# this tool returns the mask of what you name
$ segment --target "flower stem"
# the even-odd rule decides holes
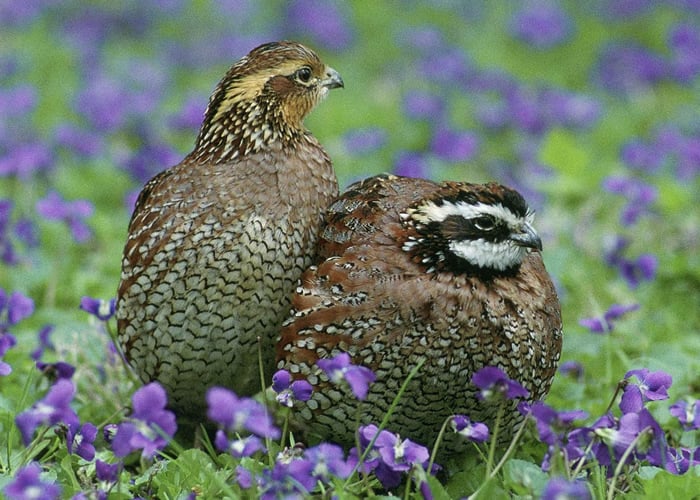
[[[136,386],[140,386],[142,382],[135,372],[133,368],[128,362],[117,337],[117,333],[115,329],[113,329],[109,321],[103,321],[103,323],[105,330],[115,349],[121,362],[125,369],[125,373]]]
[[[486,480],[488,480],[491,475],[491,473],[494,461],[495,451],[497,440],[504,411],[505,400],[502,399],[499,406],[492,436],[492,440],[490,444],[488,455]]]
[[[344,487],[347,487],[348,483],[364,462],[367,456],[373,447],[375,442],[378,437],[380,432],[385,428],[388,423],[390,417],[411,380],[412,380],[425,362],[425,358],[420,360],[407,376],[405,380],[378,427],[377,433],[373,437],[366,448],[360,456],[358,462],[355,466],[352,472],[345,481]]]
[[[265,377],[262,358],[262,340],[260,336],[257,337],[258,353],[258,362],[259,374],[262,392],[264,410],[267,418],[270,404],[267,396]],[[271,450],[271,440],[269,437],[265,437],[265,444],[268,456],[269,466],[272,467],[275,462],[273,454]]]
[[[575,479],[580,472],[585,462],[585,460],[592,448],[595,440],[591,439],[584,451],[582,455],[578,460],[576,467],[571,474],[571,479]]]
[[[625,450],[618,463],[615,469],[606,498],[609,500],[614,500],[616,483],[626,462],[630,455],[635,449],[637,444],[643,435],[647,434],[651,429],[651,427],[646,427],[640,431],[638,435],[634,438],[630,444]]]
[[[530,417],[530,414],[526,415],[516,433],[513,437],[508,447],[499,462],[490,470],[495,452],[495,445],[505,401],[501,404],[494,429],[493,438],[489,451],[489,455],[487,465],[487,471],[489,471],[482,485],[473,493],[469,496],[469,500],[475,499],[483,487],[498,474],[509,458],[514,451],[517,444],[525,429],[527,422]]]
[[[434,445],[427,468],[428,474],[431,471],[436,457],[437,451],[442,440],[448,424],[452,421],[453,416],[449,416],[444,422],[441,428],[437,437]]]

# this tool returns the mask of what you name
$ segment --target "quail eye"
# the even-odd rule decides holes
[[[485,215],[486,216],[481,216],[473,219],[474,226],[478,229],[484,231],[489,231],[494,229],[495,225],[495,221],[493,217]]]
[[[295,76],[297,80],[298,81],[302,83],[308,83],[311,79],[312,73],[310,68],[305,66],[296,71]]]

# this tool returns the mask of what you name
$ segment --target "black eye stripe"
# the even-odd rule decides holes
[[[468,219],[458,215],[450,215],[439,223],[439,229],[443,236],[448,240],[469,240],[484,239],[490,241],[499,241],[507,239],[509,233],[507,225],[503,220],[496,219],[491,216],[484,216]],[[488,219],[491,224],[490,229],[485,229],[479,226],[479,221],[483,219]]]

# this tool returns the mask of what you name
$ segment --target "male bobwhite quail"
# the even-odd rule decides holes
[[[339,191],[330,159],[315,137],[303,126],[303,119],[331,89],[344,86],[339,73],[324,64],[314,52],[299,44],[287,41],[259,46],[231,67],[212,94],[193,151],[180,163],[156,175],[140,192],[129,226],[117,303],[118,339],[131,366],[144,382],[157,381],[167,389],[169,404],[179,417],[197,421],[205,414],[205,390],[212,385],[224,386],[246,396],[261,390],[258,350],[262,350],[263,368],[268,377],[274,366],[274,346],[283,320],[289,315],[291,295],[302,272],[313,262],[323,212]]]
[[[472,420],[494,422],[497,406],[478,400],[471,376],[482,367],[495,365],[530,391],[530,401],[546,396],[560,357],[562,329],[559,301],[540,254],[541,241],[531,224],[533,216],[521,194],[499,184],[435,183],[427,180],[381,175],[350,186],[329,208],[319,244],[321,263],[305,272],[292,300],[293,312],[283,328],[277,349],[278,367],[289,370],[295,378],[307,379],[315,388],[311,401],[301,404],[294,417],[306,433],[348,445],[354,444],[357,423],[380,422],[412,369],[423,359],[425,363],[410,383],[386,427],[404,437],[431,446],[447,416],[466,413]],[[377,376],[364,403],[360,403],[346,388],[333,386],[315,364],[318,359],[332,357],[342,352],[350,354],[353,363],[371,368]],[[519,418],[514,401],[505,414],[503,429],[509,434]],[[460,446],[456,440],[446,445],[454,450]]]

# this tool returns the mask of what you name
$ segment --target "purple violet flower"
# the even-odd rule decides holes
[[[643,254],[636,259],[629,259],[622,254],[629,245],[629,241],[624,238],[618,237],[612,249],[606,252],[605,259],[608,265],[617,268],[623,278],[631,288],[635,288],[643,281],[649,281],[654,279],[658,265],[658,261],[656,257],[650,254]]]
[[[463,415],[454,415],[451,420],[452,429],[457,433],[474,442],[478,443],[487,441],[489,438],[489,430],[486,424],[479,422],[473,422],[467,417]]]
[[[206,107],[207,101],[207,96],[203,95],[191,95],[186,97],[179,111],[169,119],[169,125],[177,130],[196,132],[199,128],[203,119],[203,111]]]
[[[396,175],[419,178],[428,176],[430,169],[428,162],[424,155],[421,153],[410,151],[399,151],[394,160],[394,166],[393,170]]]
[[[402,31],[397,34],[395,40],[410,50],[415,50],[424,55],[434,53],[442,48],[445,42],[442,30],[432,25],[427,24],[418,26],[406,26]]]
[[[60,379],[71,379],[75,371],[75,367],[69,363],[61,361],[49,363],[38,361],[36,364],[37,369],[41,371],[44,376],[53,381]]]
[[[251,488],[253,484],[253,476],[251,472],[247,469],[240,465],[236,466],[236,481],[241,488],[245,490]]]
[[[6,263],[11,265],[15,263],[17,259],[14,254],[11,241],[9,241],[9,235],[10,218],[13,206],[12,200],[6,199],[0,199],[0,258]]]
[[[670,374],[662,371],[650,372],[644,367],[643,369],[631,370],[626,373],[624,378],[628,382],[624,389],[620,404],[620,408],[624,414],[631,413],[638,413],[643,407],[645,402],[668,399],[668,394],[667,389],[672,385],[672,378]],[[629,379],[634,376],[639,382],[639,384],[633,384]]]
[[[427,465],[430,454],[427,448],[408,439],[401,440],[398,434],[394,434],[387,431],[382,431],[376,439],[375,444],[384,463],[389,466],[392,470],[404,472],[408,472],[415,463],[423,466]]]
[[[579,481],[569,481],[562,477],[553,477],[546,485],[542,493],[541,500],[591,500],[591,494],[585,482]]]
[[[30,298],[23,295],[22,293],[15,291],[8,297],[4,290],[0,287],[0,332],[6,332],[10,326],[12,326],[31,315],[34,311],[34,301]],[[6,318],[4,321],[3,316]]]
[[[585,411],[580,410],[566,411],[557,411],[552,408],[541,401],[537,401],[530,405],[521,405],[520,409],[530,413],[534,419],[540,440],[551,447],[561,447],[566,441],[565,435],[574,428],[574,421],[585,419],[588,415]]]
[[[38,346],[31,354],[31,358],[36,361],[40,360],[46,350],[51,351],[55,351],[55,346],[51,341],[50,337],[54,330],[54,326],[49,324],[42,327],[37,335],[38,339]]]
[[[218,450],[228,452],[235,458],[248,457],[252,456],[256,452],[264,450],[265,448],[261,439],[257,436],[252,435],[241,438],[239,437],[229,440],[226,433],[223,430],[219,429],[216,434],[214,444]]]
[[[560,364],[559,368],[559,372],[563,375],[568,376],[578,381],[582,381],[584,376],[584,369],[582,364],[576,361],[570,361],[566,361]]]
[[[640,216],[649,212],[652,204],[656,201],[658,195],[657,188],[638,179],[612,176],[609,176],[603,182],[603,188],[609,192],[622,195],[627,199],[627,203],[624,208],[621,214],[620,221],[623,226],[629,226],[637,222]]]
[[[446,45],[439,50],[423,57],[419,61],[417,71],[419,71],[421,78],[437,84],[447,86],[447,88],[461,87],[469,81],[470,77],[475,71],[470,60],[467,57],[463,48],[455,46],[454,47]]]
[[[116,300],[113,298],[109,300],[97,299],[86,296],[82,296],[80,303],[80,309],[89,313],[95,316],[102,321],[107,321],[115,314]]]
[[[431,151],[440,159],[450,162],[465,162],[474,158],[478,152],[479,146],[479,138],[475,133],[468,131],[451,130],[440,126],[433,136],[430,146]]]
[[[666,60],[660,55],[652,52],[644,47],[630,43],[611,45],[606,47],[600,57],[596,71],[597,79],[606,90],[617,93],[636,93],[646,89],[666,78],[669,74],[669,66]]]
[[[372,470],[385,488],[394,488],[400,484],[402,475],[410,470],[415,464],[426,468],[429,458],[429,453],[428,449],[408,439],[401,440],[399,436],[386,430],[379,431],[375,424],[359,427],[361,445],[365,447],[376,437],[373,448],[379,453],[364,464]]]
[[[320,0],[293,0],[287,4],[287,9],[285,26],[293,32],[313,39],[315,43],[331,50],[345,50],[354,42],[354,29],[349,23],[350,16],[341,8],[342,3],[328,2]]]
[[[264,469],[261,479],[260,496],[261,500],[276,500],[280,498],[299,499],[306,498],[311,490],[315,487],[316,481],[312,473],[314,464],[307,460],[296,458],[289,460],[277,460],[272,470]]]
[[[578,321],[580,325],[588,329],[593,333],[597,333],[599,334],[612,332],[614,328],[614,321],[628,313],[639,309],[639,304],[624,305],[618,304],[613,304],[604,314],[602,318],[595,317],[585,318]]]
[[[666,457],[665,468],[668,472],[677,475],[684,474],[692,467],[700,465],[700,446],[693,449],[685,448],[668,448]]]
[[[623,277],[631,288],[636,288],[641,281],[649,281],[655,278],[658,265],[658,260],[654,255],[648,254],[642,254],[635,260],[623,260],[620,266],[620,270]]]
[[[12,372],[12,368],[9,364],[2,360],[2,358],[6,353],[10,349],[16,345],[16,338],[12,334],[0,332],[0,376],[7,376]]]
[[[72,124],[64,123],[56,128],[54,132],[54,139],[58,145],[74,154],[84,158],[96,157],[102,154],[105,148],[105,142],[103,138],[100,134],[78,127]]]
[[[0,115],[6,119],[11,117],[16,118],[25,116],[31,113],[35,108],[38,100],[36,88],[28,84],[24,84],[13,87],[5,87],[0,90]]]
[[[3,491],[9,500],[18,500],[43,499],[48,500],[60,498],[61,488],[56,484],[43,482],[39,477],[42,471],[40,466],[37,462],[33,462],[18,471],[13,481],[6,485]]]
[[[359,155],[364,155],[375,152],[382,148],[386,143],[388,138],[388,134],[383,128],[377,127],[371,127],[369,128],[357,129],[346,133],[344,138],[345,148],[350,154]]]
[[[175,164],[180,160],[181,156],[174,148],[165,143],[154,140],[150,140],[143,143],[141,147],[122,162],[123,167],[139,182],[144,183],[150,179],[155,175],[164,167],[170,166]]]
[[[45,144],[37,142],[28,142],[10,148],[0,159],[0,177],[15,176],[22,180],[29,180],[34,173],[47,171],[53,163],[53,153]]]
[[[150,99],[127,87],[128,83],[120,80],[115,77],[102,74],[95,72],[83,86],[83,90],[77,95],[74,104],[74,109],[88,121],[89,128],[102,133],[115,131],[124,128],[129,120],[141,113],[146,114],[150,112],[156,99]]]
[[[346,353],[341,353],[330,359],[319,359],[317,362],[318,367],[326,374],[331,382],[335,384],[339,384],[344,380],[348,383],[353,393],[358,400],[364,400],[367,396],[369,389],[369,385],[376,380],[376,376],[370,369],[363,366],[351,364],[350,356]]]
[[[576,129],[586,129],[592,127],[599,119],[602,113],[602,104],[592,97],[584,94],[577,94],[559,90],[545,90],[540,96],[543,108],[547,111],[548,119],[551,125],[559,125]]]
[[[63,423],[69,427],[78,424],[79,420],[77,414],[71,409],[70,404],[75,393],[75,386],[70,380],[64,379],[59,379],[49,390],[46,395],[29,409],[22,412],[16,416],[15,420],[16,424],[20,431],[24,445],[28,446],[31,442],[35,429],[41,425],[54,425],[58,423]]]
[[[28,247],[35,248],[39,246],[39,242],[36,225],[33,221],[26,217],[21,217],[16,222],[14,226],[14,233],[18,240]]]
[[[654,0],[624,0],[622,1],[607,1],[601,4],[600,16],[606,20],[621,21],[631,20],[647,13],[654,7]]]
[[[445,104],[442,98],[432,93],[415,90],[406,93],[403,100],[403,108],[404,112],[408,118],[416,120],[427,120],[433,122],[438,122],[443,116],[445,108]]]
[[[115,437],[119,427],[119,424],[109,423],[103,426],[103,430],[102,432],[103,438],[107,443],[111,445]]]
[[[116,456],[123,457],[136,450],[142,450],[142,457],[151,459],[156,452],[163,449],[168,444],[169,440],[175,433],[177,426],[174,414],[166,409],[167,397],[165,390],[156,381],[142,387],[135,392],[132,397],[132,413],[127,421],[120,424],[112,442],[112,447]]]
[[[284,406],[291,407],[293,406],[294,401],[308,401],[311,397],[313,387],[305,380],[301,380],[291,381],[291,375],[285,370],[279,370],[272,376],[272,388],[277,393],[276,400]]]
[[[69,425],[66,435],[66,441],[69,454],[76,454],[87,461],[92,461],[95,456],[95,448],[93,443],[97,435],[97,429],[92,423],[86,422],[82,426],[77,423]]]
[[[674,26],[669,34],[668,44],[672,52],[670,64],[670,71],[675,80],[681,83],[690,84],[700,73],[700,31],[695,25],[688,23],[682,23]]]
[[[228,433],[238,433],[245,431],[253,433],[260,437],[276,439],[280,436],[280,431],[275,426],[270,416],[263,405],[250,398],[240,398],[230,390],[218,387],[208,389],[206,396],[208,407],[207,414],[208,418],[218,424]]]
[[[123,465],[121,461],[113,464],[108,463],[98,459],[95,463],[96,476],[99,481],[103,481],[109,483],[114,483],[117,481],[120,472]]]
[[[622,147],[620,153],[620,157],[623,163],[629,168],[646,172],[654,172],[658,170],[663,163],[664,157],[655,145],[652,145],[635,138],[625,143]],[[612,192],[624,191],[619,194],[625,194],[625,188],[618,178],[608,178],[605,182],[611,184],[609,188]]]
[[[511,122],[516,128],[529,134],[539,135],[548,128],[547,117],[538,94],[530,89],[523,86],[510,89],[506,92],[505,96],[507,107]]]
[[[500,368],[493,366],[487,366],[477,371],[472,377],[472,383],[481,390],[476,396],[481,400],[490,400],[495,397],[505,397],[505,399],[525,398],[529,396],[529,391],[518,382],[509,378]]]
[[[305,450],[303,457],[313,465],[311,472],[312,476],[318,481],[322,481],[325,484],[329,484],[333,478],[346,479],[353,472],[353,464],[346,460],[343,450],[340,446],[334,444],[322,443],[318,445]]]
[[[510,124],[511,117],[507,105],[502,99],[489,96],[481,96],[477,94],[475,97],[476,101],[474,114],[479,123],[485,128],[493,130],[501,130]]]
[[[687,399],[681,399],[669,407],[669,413],[677,418],[683,426],[685,430],[700,430],[700,405],[699,400],[693,398],[687,397]]]
[[[563,9],[555,3],[540,1],[531,1],[525,3],[523,8],[515,14],[510,23],[510,31],[513,36],[538,49],[547,49],[561,44],[567,40],[573,31],[573,21]]]
[[[79,243],[84,243],[92,236],[92,232],[89,227],[85,224],[84,219],[91,216],[94,210],[93,204],[86,200],[78,200],[71,202],[65,201],[56,191],[51,191],[46,197],[38,201],[36,207],[38,213],[48,220],[55,220],[62,221],[68,225],[75,241]]]
[[[611,426],[593,427],[594,434],[600,438],[602,442],[594,444],[592,450],[598,462],[604,466],[609,466],[621,459],[625,452],[639,436],[643,433],[634,446],[634,452],[628,456],[628,462],[646,460],[652,465],[664,467],[667,448],[664,432],[648,410],[642,408],[639,412],[623,414],[619,420],[612,420],[616,425]]]

